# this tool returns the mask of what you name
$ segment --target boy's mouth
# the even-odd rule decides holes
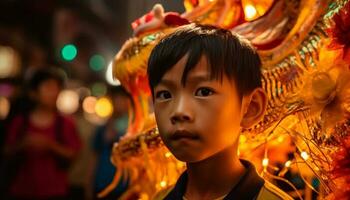
[[[177,130],[170,135],[170,139],[172,140],[176,140],[185,139],[195,140],[199,139],[199,135],[196,134],[185,130]]]

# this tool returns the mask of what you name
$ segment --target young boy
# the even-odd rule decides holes
[[[242,128],[248,128],[260,121],[264,114],[267,102],[267,98],[261,86],[261,62],[258,55],[248,42],[226,30],[206,25],[191,24],[182,27],[164,38],[156,45],[151,54],[148,65],[149,82],[153,97],[156,120],[162,140],[176,158],[186,163],[187,169],[180,177],[174,187],[157,195],[156,199],[197,200],[211,200],[234,199],[238,200],[263,199],[269,200],[280,199],[292,199],[288,195],[259,177],[253,165],[248,162],[238,158],[237,153],[239,134]]]

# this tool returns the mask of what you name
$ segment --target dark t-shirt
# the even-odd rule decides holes
[[[224,200],[233,199],[241,199],[248,200],[255,199],[255,198],[264,184],[264,180],[257,174],[253,165],[246,161],[242,160],[241,159],[241,163],[245,166],[246,170],[245,174],[243,176],[235,187],[225,196]],[[174,188],[165,198],[165,200],[179,200],[183,199],[185,192],[188,176],[186,172],[184,172],[180,177],[177,182]]]
[[[270,183],[261,178],[257,173],[254,166],[249,162],[244,160],[240,160],[246,169],[245,173],[236,186],[232,188],[230,192],[222,199],[225,200],[278,200],[292,200],[292,198],[285,193],[274,186]],[[188,178],[186,170],[180,177],[173,188],[158,193],[154,199],[175,200],[183,200],[184,195]]]

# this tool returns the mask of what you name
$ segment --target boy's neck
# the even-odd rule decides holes
[[[188,183],[187,183],[185,195],[187,199],[192,200],[200,199],[204,200],[209,199],[211,200],[225,195],[229,193],[235,185],[239,182],[245,171],[244,167],[239,160],[237,153],[237,148],[235,144],[233,147],[230,147],[202,161],[194,163],[187,163]]]

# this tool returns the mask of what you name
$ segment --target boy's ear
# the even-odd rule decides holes
[[[256,88],[248,95],[243,96],[242,103],[242,112],[243,116],[241,122],[241,127],[247,129],[252,127],[260,121],[263,117],[264,116],[267,104],[267,96],[263,89],[261,88]]]

